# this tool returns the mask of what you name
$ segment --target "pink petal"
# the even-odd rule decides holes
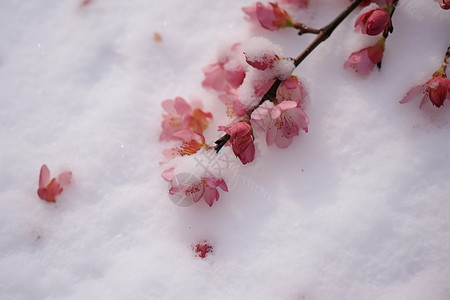
[[[426,88],[426,85],[424,84],[420,85],[417,85],[410,89],[408,92],[399,103],[403,104],[411,101],[417,96],[421,93],[424,93]]]
[[[176,112],[180,115],[182,115],[189,114],[191,111],[191,106],[181,97],[176,97],[174,100],[174,108]]]
[[[277,134],[274,141],[275,144],[278,148],[283,149],[287,148],[292,142],[293,140],[293,138],[288,138],[285,136],[281,134]]]
[[[50,180],[50,172],[46,164],[43,164],[41,167],[40,171],[39,182],[39,188],[45,187],[49,182]]]
[[[272,120],[269,125],[267,129],[266,136],[266,141],[267,145],[271,145],[274,143],[276,135],[278,130],[273,120]]]
[[[169,182],[174,178],[175,174],[174,172],[175,168],[170,168],[168,169],[163,171],[161,175],[163,179],[167,181],[168,182]]]
[[[239,71],[241,70],[235,71],[227,71],[229,70],[225,71],[225,77],[228,82],[231,86],[231,87],[235,89],[239,87],[242,83],[244,79],[246,74],[245,71]]]
[[[226,76],[224,68],[222,63],[213,63],[202,68],[202,70],[205,76],[205,78],[202,83],[202,86],[206,88],[211,88],[217,91],[226,91],[228,87],[228,84],[226,80]]]
[[[213,188],[206,186],[205,189],[203,196],[205,200],[205,201],[210,207],[213,205],[214,201],[219,199],[220,196],[216,188]]]
[[[298,105],[299,104],[295,101],[284,101],[280,103],[277,106],[283,111],[293,108],[297,107]]]
[[[256,2],[256,12],[257,18],[261,25],[263,27],[271,31],[275,31],[279,28],[273,24],[276,19],[273,8],[269,7],[269,5],[265,6],[260,2]]]
[[[68,171],[66,172],[64,172],[59,175],[58,178],[59,183],[63,186],[66,186],[70,184],[72,179],[72,172]]]
[[[279,105],[275,106],[271,111],[271,118],[274,119],[274,120],[279,118],[281,114],[281,110],[279,106]]]
[[[265,108],[259,107],[256,110],[255,109],[251,115],[251,119],[257,121],[263,120],[269,116],[269,110]]]
[[[245,17],[248,21],[252,21],[257,22],[256,5],[255,3],[254,5],[247,7],[243,7],[242,9],[247,16]]]

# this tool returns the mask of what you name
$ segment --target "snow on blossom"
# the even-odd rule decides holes
[[[180,130],[172,134],[174,138],[179,140],[183,143],[178,147],[167,149],[163,151],[164,156],[168,158],[174,158],[177,156],[182,156],[191,155],[197,153],[201,148],[210,149],[211,147],[205,143],[205,139],[203,135],[197,132],[190,130]]]
[[[274,144],[280,148],[286,148],[291,144],[294,137],[299,135],[300,128],[301,129],[308,133],[309,118],[300,106],[300,101],[284,101],[276,105],[267,101],[253,112],[251,116],[252,124],[254,122],[266,130],[266,140],[268,146]],[[268,118],[268,123],[265,122]]]
[[[441,8],[446,10],[450,9],[450,0],[438,0],[439,4],[441,7]]]
[[[219,130],[225,132],[231,136],[229,142],[231,145],[234,153],[240,160],[244,164],[254,161],[255,151],[254,138],[251,126],[247,122],[241,121],[243,122],[238,122],[230,126],[220,126]]]
[[[400,102],[402,104],[407,103],[415,99],[418,95],[423,94],[419,107],[422,107],[428,98],[434,106],[439,107],[443,105],[445,100],[450,100],[450,79],[443,76],[436,76],[423,84],[414,86],[404,97]]]
[[[270,78],[271,79],[278,78],[283,80],[290,76],[295,67],[292,59],[288,58],[283,58],[281,47],[262,37],[254,37],[245,43],[243,49],[247,63],[257,70],[266,71],[265,74],[266,79]]]
[[[220,92],[226,92],[230,89],[236,89],[241,85],[245,77],[245,73],[247,68],[242,52],[240,43],[235,43],[230,46],[223,49],[218,58],[218,61],[210,64],[202,68],[205,77],[201,85],[205,88],[210,88]]]
[[[201,133],[206,129],[213,116],[210,112],[205,112],[198,108],[192,108],[190,104],[186,102],[186,100],[181,97],[177,97],[174,99],[169,99],[162,102],[162,106],[166,113],[167,114],[163,114],[162,129],[160,136],[160,140],[175,140],[174,133],[181,130],[185,130],[189,129]]]
[[[193,183],[187,184],[183,184],[175,185],[171,181],[171,187],[168,193],[172,195],[177,194],[181,194],[189,196],[195,204],[197,202],[203,197],[205,201],[210,207],[213,205],[214,201],[218,201],[220,195],[218,191],[219,186],[223,191],[228,192],[228,188],[223,178],[209,177],[203,177],[198,181]]]
[[[344,68],[350,68],[354,69],[356,73],[363,77],[368,76],[375,66],[381,62],[383,57],[384,47],[384,43],[385,39],[382,37],[376,45],[367,47],[359,51],[352,53],[344,64]]]
[[[383,32],[385,28],[390,22],[390,15],[387,11],[383,9],[378,8],[366,12],[360,15],[355,22],[355,28],[357,29],[359,28],[363,34],[371,35],[372,36],[377,35]]]
[[[203,259],[207,256],[208,253],[212,253],[213,251],[213,246],[207,241],[205,240],[201,242],[196,244],[197,245],[193,246],[193,249],[197,256]]]
[[[71,181],[72,175],[71,171],[64,172],[58,175],[58,177],[50,179],[50,171],[45,164],[41,166],[39,180],[39,186],[37,192],[39,198],[48,202],[56,202],[56,196],[60,195],[63,191],[63,187],[69,185]]]
[[[281,28],[290,27],[294,25],[294,23],[288,13],[284,10],[280,8],[276,2],[270,2],[266,5],[260,2],[257,2],[251,6],[241,8],[247,15],[246,19],[251,22],[258,23],[264,28],[271,31],[275,31]]]

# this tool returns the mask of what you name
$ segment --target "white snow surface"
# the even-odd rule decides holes
[[[202,67],[215,60],[218,46],[261,35],[281,46],[285,55],[295,58],[314,37],[310,35],[298,37],[292,28],[271,33],[246,22],[241,7],[252,4],[247,0],[171,0],[92,0],[88,6],[80,7],[81,0],[54,1],[50,0],[26,1],[2,0],[0,4],[0,137],[3,146],[0,151],[0,299],[396,299],[450,299],[450,103],[438,109],[428,103],[420,110],[418,101],[402,105],[398,102],[412,85],[424,82],[440,65],[450,41],[450,11],[443,11],[435,0],[402,0],[394,15],[394,33],[388,38],[382,68],[363,80],[341,66],[351,52],[359,50],[368,40],[354,30],[355,12],[293,72],[308,88],[310,100],[305,109],[311,120],[308,134],[302,133],[287,150],[265,146],[264,136],[257,136],[257,155],[253,163],[236,168],[232,179],[225,177],[230,188],[211,208],[205,202],[182,208],[169,201],[167,184],[161,177],[162,150],[172,144],[160,143],[161,101],[178,96],[203,99],[205,110],[214,112],[215,120],[206,135],[209,142],[218,137],[217,126],[229,124],[216,93],[202,89]],[[63,170],[72,170],[74,181],[52,204],[40,200],[36,194],[40,166],[46,162],[54,176]],[[308,9],[293,13],[295,19],[317,28],[327,23],[348,4],[348,0],[311,0]],[[214,246],[214,252],[203,259],[196,257],[191,245],[206,239]],[[162,34],[162,42],[153,41],[154,31]]]

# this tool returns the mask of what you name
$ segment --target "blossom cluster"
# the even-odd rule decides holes
[[[222,176],[208,172],[198,175],[198,179],[193,182],[185,183],[176,181],[179,166],[171,161],[183,156],[192,156],[211,151],[219,151],[222,147],[229,148],[243,165],[254,162],[256,151],[255,141],[258,136],[264,136],[267,145],[274,145],[280,148],[285,148],[292,144],[294,137],[299,136],[301,130],[308,132],[309,119],[304,110],[307,94],[303,83],[296,77],[291,74],[295,67],[292,58],[284,56],[280,47],[261,37],[256,37],[244,42],[235,42],[221,50],[216,60],[202,68],[204,78],[201,83],[204,88],[213,92],[215,98],[224,104],[226,114],[229,118],[228,124],[218,126],[218,130],[224,134],[225,139],[223,145],[208,145],[203,134],[213,118],[212,113],[204,111],[200,102],[191,103],[180,97],[166,100],[162,103],[163,111],[161,141],[175,143],[174,147],[164,150],[163,154],[168,161],[161,163],[165,168],[162,175],[165,180],[169,182],[169,194],[187,196],[195,203],[202,199],[210,206],[220,198],[219,190],[228,191],[228,186]],[[287,27],[295,27],[295,23],[286,11],[280,7],[278,3],[272,2],[266,5],[258,2],[252,6],[243,8],[248,20],[254,22],[264,28],[272,31]],[[308,1],[285,0],[279,2],[287,7],[301,9],[307,7]],[[274,88],[272,97],[262,100]]]
[[[195,100],[190,103],[180,96],[162,102],[164,113],[162,117],[160,140],[174,143],[174,146],[163,151],[166,161],[161,163],[165,169],[161,175],[169,184],[169,194],[188,197],[194,204],[202,199],[211,207],[220,197],[220,190],[227,193],[229,189],[222,174],[216,174],[206,169],[200,174],[196,174],[194,181],[180,183],[177,177],[181,168],[176,164],[180,157],[195,156],[202,154],[218,152],[227,147],[243,165],[253,162],[257,153],[257,139],[264,136],[267,146],[275,146],[281,149],[288,148],[302,131],[308,132],[310,120],[305,111],[308,96],[303,82],[291,73],[300,62],[298,58],[285,57],[280,47],[261,37],[254,37],[244,42],[235,42],[222,49],[215,60],[201,69],[204,78],[200,84],[222,104],[226,115],[229,119],[226,125],[218,125],[218,130],[223,135],[213,144],[208,144],[204,135],[213,118],[212,113],[204,111],[200,100]],[[398,0],[360,1],[362,9],[354,24],[355,30],[374,39],[374,43],[358,51],[352,53],[344,64],[345,68],[354,69],[360,76],[367,77],[376,66],[381,67],[387,37],[393,32],[392,19]],[[266,30],[275,31],[285,28],[296,28],[300,33],[325,34],[326,27],[318,30],[294,21],[285,9],[305,9],[308,5],[308,0],[284,0],[265,4],[259,2],[243,8],[246,20]],[[436,107],[440,107],[450,95],[450,85],[446,75],[448,53],[442,67],[433,74],[433,78],[422,84],[415,87],[402,99],[401,103],[410,102],[417,93],[424,93]],[[445,8],[447,2],[440,0],[441,7]],[[349,5],[353,10],[357,5]]]

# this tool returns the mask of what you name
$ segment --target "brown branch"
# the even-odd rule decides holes
[[[363,1],[361,0],[355,0],[331,22],[317,31],[317,30],[302,24],[298,26],[304,26],[302,30],[309,30],[308,33],[315,33],[318,35],[316,37],[300,55],[295,58],[294,63],[295,67],[297,67],[317,46],[327,39],[342,21]],[[281,82],[278,78],[271,87],[268,92],[264,95],[259,103],[254,108],[250,110],[250,114],[258,107],[263,103],[268,100],[273,102],[276,97],[276,92]],[[216,152],[219,152],[222,147],[227,143],[231,136],[227,134],[215,141],[216,146],[215,147]],[[398,1],[394,0],[394,4]],[[301,31],[302,29],[296,28]]]

